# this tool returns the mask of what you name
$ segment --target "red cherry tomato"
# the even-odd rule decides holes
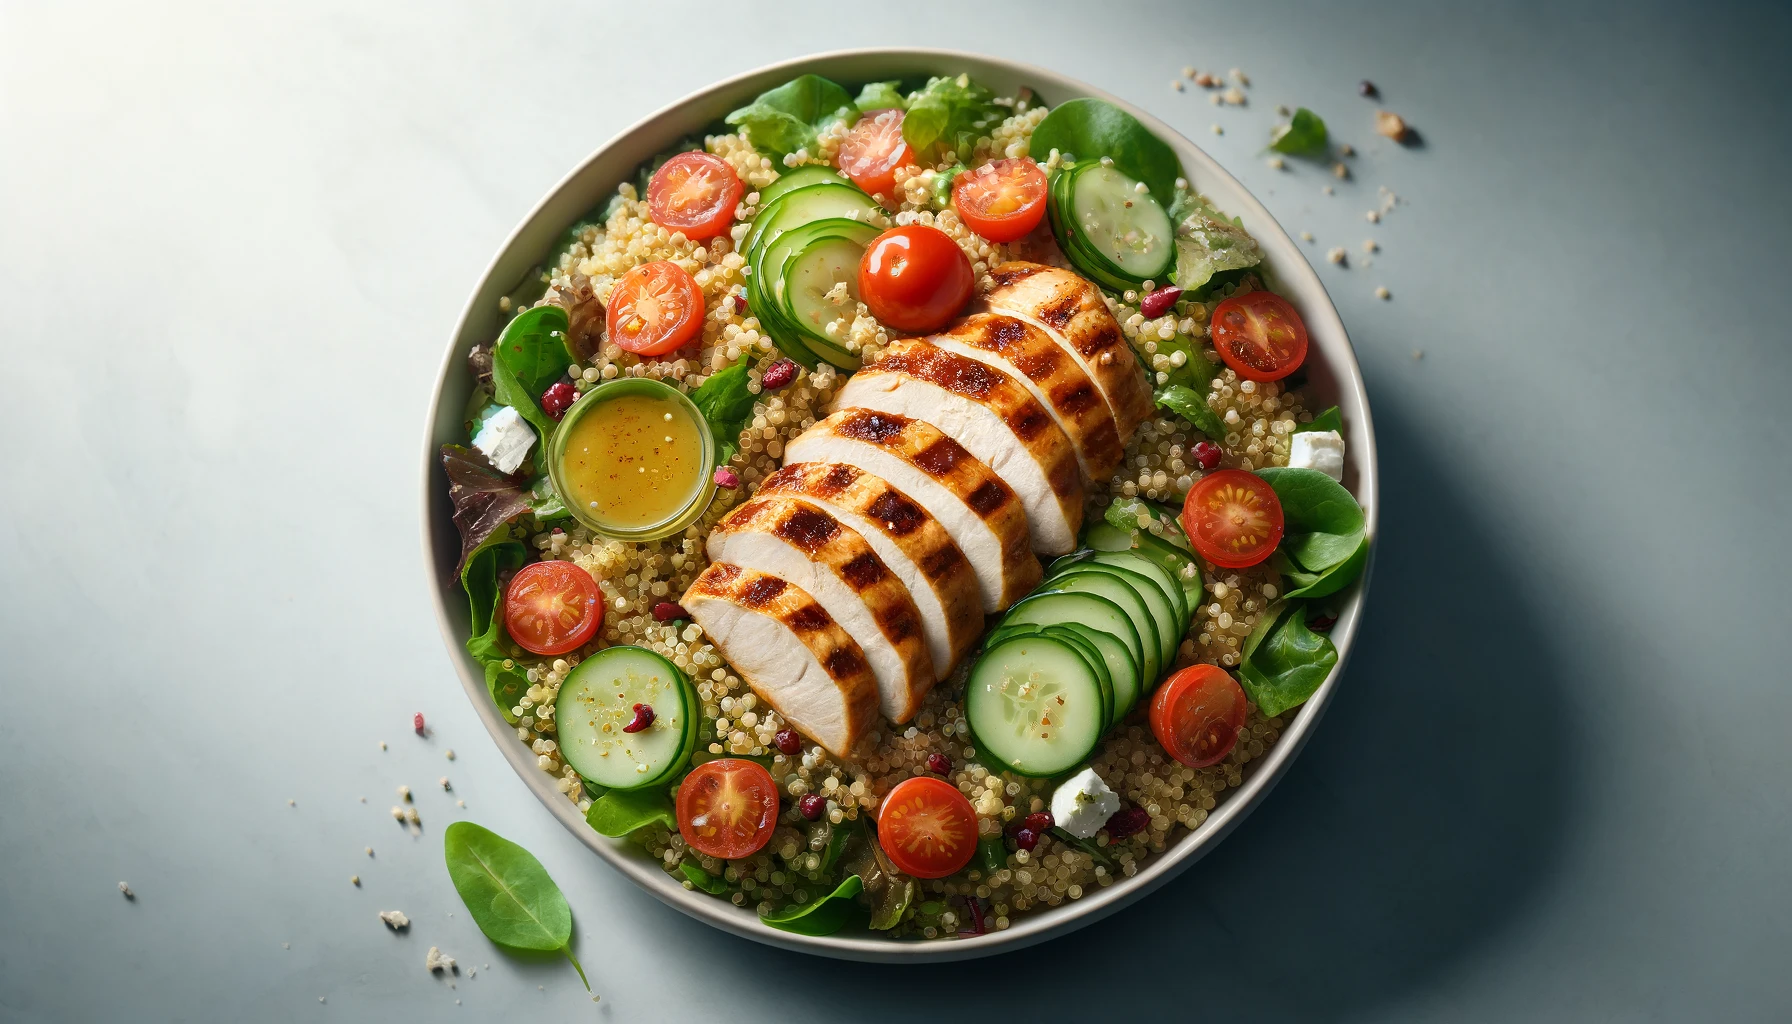
[[[696,151],[677,154],[666,162],[652,176],[646,193],[652,222],[673,231],[681,231],[691,240],[703,240],[727,233],[733,224],[735,210],[745,192],[745,185],[733,168],[719,157]]]
[[[953,874],[969,863],[978,845],[978,819],[972,804],[951,783],[934,776],[915,776],[895,785],[880,805],[877,824],[879,842],[889,859],[902,871],[922,879],[940,878]]]
[[[1255,291],[1225,299],[1213,311],[1209,333],[1222,360],[1243,378],[1256,381],[1273,381],[1289,375],[1304,362],[1308,348],[1308,335],[1304,323],[1292,305],[1279,296],[1267,291]]]
[[[528,564],[515,574],[507,588],[503,605],[504,626],[511,638],[526,650],[539,655],[560,655],[575,650],[590,641],[602,624],[605,613],[602,595],[596,583],[587,571],[569,561],[549,560]]]
[[[911,152],[902,135],[903,111],[891,109],[867,114],[848,130],[841,142],[836,159],[836,166],[867,194],[884,197],[892,205],[895,201],[895,175],[898,168],[913,162]]]
[[[975,279],[969,260],[955,242],[941,230],[924,224],[893,228],[876,237],[866,248],[859,267],[859,293],[874,317],[887,326],[903,332],[921,334],[943,329],[971,300]]]
[[[725,758],[703,763],[689,773],[681,783],[676,798],[676,815],[681,835],[692,848],[705,855],[722,859],[737,859],[748,856],[765,846],[775,830],[779,807],[778,789],[768,770],[749,760]]]
[[[1024,158],[999,160],[960,174],[953,183],[953,203],[961,219],[974,231],[991,242],[1010,242],[1025,236],[1037,226],[1045,214],[1047,197],[1047,175],[1033,160]]]
[[[670,261],[658,261],[633,267],[614,286],[606,311],[607,338],[627,351],[643,355],[661,355],[674,351],[695,339],[700,332],[704,314],[704,300],[701,290],[687,271]]]
[[[1195,549],[1213,565],[1230,568],[1254,566],[1268,558],[1282,539],[1284,528],[1283,511],[1276,493],[1265,479],[1244,470],[1222,469],[1203,476],[1188,493],[1180,520]]]
[[[1242,689],[1229,673],[1212,664],[1197,664],[1176,672],[1160,686],[1151,704],[1150,721],[1153,732],[1167,753],[1178,762],[1198,769],[1221,761],[1234,746],[1247,718],[1247,699]]]

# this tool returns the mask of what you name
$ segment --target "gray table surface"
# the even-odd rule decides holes
[[[1791,389],[1786,11],[1719,4],[1297,3],[1242,4],[798,5],[772,18],[733,7],[338,3],[295,6],[0,3],[0,349],[6,468],[0,471],[0,867],[0,1017],[8,1021],[514,1019],[619,1020],[1086,1019],[1769,1020],[1792,1018],[1792,911],[1786,513],[1792,492],[1782,405]],[[433,371],[470,285],[513,224],[570,166],[638,116],[725,75],[809,51],[881,43],[954,45],[1044,63],[1137,101],[1210,148],[1310,249],[1357,342],[1379,429],[1385,513],[1367,629],[1328,720],[1276,793],[1210,858],[1141,905],[1051,945],[989,962],[905,969],[834,963],[754,946],[671,913],[587,853],[528,794],[484,733],[452,673],[427,604],[414,483]],[[441,827],[465,815],[534,849],[568,893],[596,1005],[561,961],[520,961],[491,948],[461,908],[440,859]],[[1310,167],[1272,171],[1261,150],[1277,103],[1312,106],[1361,151],[1346,183]],[[1249,106],[1221,109],[1169,83],[1185,65],[1250,72]],[[1424,134],[1423,148],[1397,149],[1372,134],[1364,76]],[[400,783],[417,790],[424,834],[413,840],[387,816]],[[481,969],[452,988],[422,967],[431,944]],[[1378,226],[1364,221],[1383,186],[1402,201]],[[374,919],[392,907],[416,922],[396,938]],[[668,23],[684,38],[676,56],[651,43]]]

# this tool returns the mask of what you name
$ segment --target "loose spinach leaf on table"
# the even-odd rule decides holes
[[[679,828],[672,801],[663,788],[656,786],[638,790],[609,790],[593,801],[586,815],[587,822],[597,833],[614,838],[620,838],[655,823],[662,824],[674,832]]]
[[[1153,196],[1167,209],[1176,201],[1175,183],[1183,171],[1174,151],[1135,118],[1104,100],[1084,97],[1069,100],[1052,109],[1034,131],[1029,149],[1033,160],[1044,163],[1053,149],[1082,161],[1110,157],[1118,170],[1145,184]]]
[[[738,450],[741,432],[752,419],[756,396],[748,390],[748,368],[751,358],[743,356],[740,360],[710,375],[689,397],[703,415],[713,434],[717,451],[716,465],[724,467]]]
[[[1184,384],[1170,384],[1158,390],[1154,396],[1155,404],[1190,422],[1193,427],[1216,442],[1223,442],[1226,431],[1223,422],[1207,403],[1204,396],[1205,386],[1203,382],[1200,392]],[[1198,355],[1192,360],[1209,367]]]
[[[725,879],[711,874],[692,859],[688,858],[680,862],[680,870],[695,888],[712,895],[720,895],[726,892],[728,887]]]
[[[755,148],[777,161],[801,148],[815,154],[819,128],[838,119],[856,119],[859,111],[846,90],[831,80],[810,73],[760,95],[750,104],[727,114],[726,123],[740,127]]]
[[[1319,573],[1349,561],[1365,544],[1365,517],[1361,508],[1345,488],[1320,471],[1302,468],[1270,467],[1258,472],[1271,485],[1281,503],[1286,530],[1279,550],[1307,573]]]
[[[508,324],[495,345],[493,352],[493,395],[496,402],[516,408],[519,414],[537,429],[542,447],[536,451],[544,454],[547,441],[552,436],[555,424],[540,408],[539,399],[545,390],[565,375],[569,361],[566,337],[568,318],[565,310],[553,303],[526,309]]]
[[[1308,628],[1305,617],[1306,603],[1297,600],[1277,603],[1265,611],[1256,628],[1247,640],[1238,672],[1239,683],[1265,717],[1274,717],[1304,702],[1324,681],[1338,661],[1336,648],[1328,637]]]
[[[1179,189],[1168,211],[1175,228],[1177,255],[1173,278],[1175,286],[1191,293],[1207,285],[1221,272],[1241,270],[1258,265],[1262,260],[1261,250],[1255,240],[1235,221],[1224,217],[1198,194],[1189,189]]]
[[[444,854],[447,867],[459,895],[483,933],[496,944],[516,949],[562,953],[574,966],[589,992],[589,985],[581,965],[570,949],[571,913],[563,894],[536,858],[525,849],[472,822],[460,821],[450,824],[444,834]]]
[[[905,109],[906,102],[901,94],[898,81],[870,82],[864,85],[855,101],[855,105],[859,112],[864,113],[888,109]]]
[[[1337,406],[1333,406],[1316,415],[1309,423],[1297,425],[1294,431],[1296,433],[1311,431],[1336,431],[1341,433],[1342,429],[1341,413]]]
[[[934,77],[925,86],[909,95],[902,128],[904,140],[916,154],[929,162],[935,162],[948,151],[968,160],[978,138],[989,134],[1006,117],[1007,109],[993,104],[993,92],[962,74],[956,77]]]
[[[800,934],[816,936],[832,934],[842,928],[859,910],[855,898],[863,888],[863,880],[856,874],[847,878],[829,894],[807,904],[789,906],[761,917],[762,922],[771,927]]]
[[[520,477],[501,473],[478,451],[455,445],[443,445],[440,451],[444,469],[449,481],[449,497],[454,506],[453,518],[462,539],[462,555],[458,570],[463,574],[472,555],[502,528],[531,506],[531,498]]]
[[[1328,133],[1324,120],[1307,108],[1301,107],[1295,111],[1289,124],[1276,126],[1272,131],[1270,147],[1285,154],[1305,156],[1321,156],[1327,151]]]

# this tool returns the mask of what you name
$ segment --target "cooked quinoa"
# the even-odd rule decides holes
[[[678,832],[655,824],[635,836],[673,877],[687,856],[728,883],[731,902],[763,913],[818,897],[833,885],[820,870],[831,826],[875,813],[881,797],[896,783],[922,772],[929,754],[943,753],[954,767],[947,777],[974,805],[984,837],[1049,804],[1051,782],[991,771],[978,761],[960,701],[967,664],[930,692],[919,715],[907,726],[884,725],[855,764],[845,762],[806,742],[799,756],[780,753],[773,739],[786,723],[754,694],[694,623],[655,621],[654,605],[677,600],[705,567],[704,540],[713,526],[779,466],[785,444],[822,418],[845,378],[825,365],[759,400],[732,462],[742,486],[718,490],[709,511],[680,536],[646,544],[597,538],[582,526],[536,533],[531,540],[537,557],[575,562],[598,580],[607,608],[600,640],[564,658],[542,658],[509,649],[532,685],[513,709],[517,733],[567,798],[586,811],[591,802],[578,774],[558,756],[553,710],[558,688],[581,656],[610,645],[636,644],[662,654],[691,676],[703,705],[699,750],[763,758],[788,800],[773,840],[746,859],[724,863],[692,852]],[[972,866],[949,878],[917,881],[920,892],[895,934],[931,938],[958,934],[966,895],[989,901],[996,930],[1030,909],[1075,900],[1131,875],[1185,831],[1196,828],[1282,733],[1283,719],[1262,717],[1254,706],[1231,754],[1210,768],[1192,769],[1168,757],[1146,725],[1144,703],[1102,741],[1090,765],[1127,803],[1150,814],[1144,831],[1113,843],[1103,831],[1092,854],[1046,834],[1033,851],[1014,850],[995,873]],[[653,223],[634,184],[622,184],[605,221],[586,226],[543,279],[553,289],[571,289],[584,278],[604,301],[623,272],[645,261],[670,260],[692,273],[708,309],[698,357],[663,360],[638,358],[607,341],[592,361],[567,367],[578,393],[617,377],[653,377],[691,391],[710,374],[748,354],[751,391],[780,353],[746,308],[746,261],[737,250],[763,189],[784,170],[733,133],[707,136],[702,147],[731,165],[747,185],[732,234],[699,244]],[[1222,466],[1247,470],[1286,465],[1295,426],[1312,419],[1298,391],[1242,380],[1229,368],[1208,383],[1207,403],[1225,425]],[[1160,412],[1137,430],[1111,483],[1088,493],[1087,516],[1096,521],[1115,497],[1144,497],[1178,504],[1201,473],[1190,449],[1202,436],[1185,421]],[[1279,575],[1266,564],[1211,576],[1174,667],[1201,662],[1233,667],[1261,612],[1276,600]],[[993,287],[988,268],[1015,258],[1069,266],[1045,231],[1009,245],[985,242],[935,199],[940,166],[898,173],[895,197],[877,195],[898,224],[930,224],[949,234],[968,255],[981,292]],[[1219,364],[1207,338],[1207,319],[1221,297],[1252,287],[1249,279],[1175,313],[1148,319],[1139,309],[1145,292],[1108,296],[1109,307],[1149,373],[1183,365],[1185,353],[1160,354],[1160,343],[1180,338]],[[1007,103],[1014,112],[976,146],[977,159],[1024,156],[1046,109],[1022,97]],[[891,339],[862,303],[836,328],[848,349],[869,360]],[[786,164],[831,162],[842,130],[822,130],[816,152],[793,154]],[[796,810],[797,798],[812,792],[828,800],[821,821],[807,822]]]

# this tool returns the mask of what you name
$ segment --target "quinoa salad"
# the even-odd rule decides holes
[[[869,929],[897,940],[949,940],[1007,929],[1023,915],[1086,897],[1135,873],[1212,814],[1338,663],[1328,631],[1369,558],[1364,514],[1345,485],[1343,422],[1304,395],[1308,332],[1247,231],[1192,188],[1173,150],[1132,117],[1102,100],[999,96],[967,77],[843,84],[807,74],[766,93],[647,165],[576,225],[502,306],[507,326],[467,355],[476,382],[461,442],[440,450],[462,544],[459,573],[472,613],[468,644],[499,710],[594,831],[636,845],[685,886],[755,911],[765,926],[811,935]]]

